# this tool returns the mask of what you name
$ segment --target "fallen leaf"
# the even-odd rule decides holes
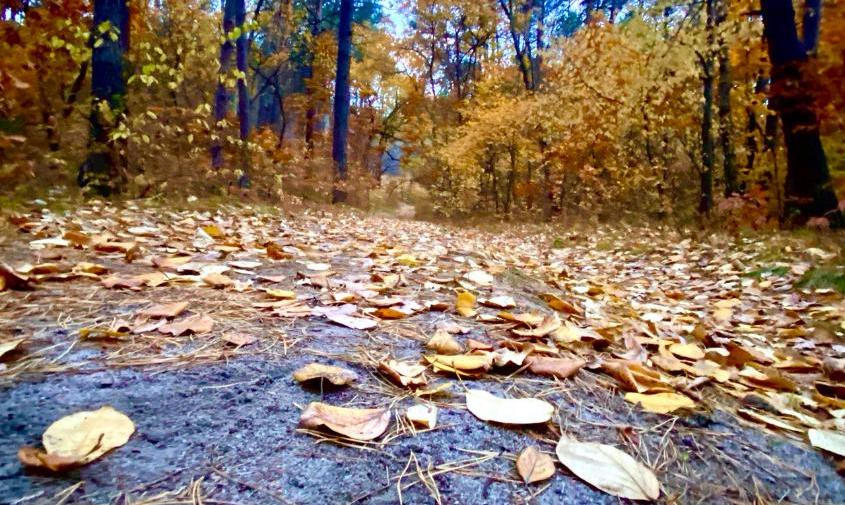
[[[468,410],[477,417],[482,420],[516,425],[545,423],[550,420],[554,411],[554,407],[546,401],[534,398],[521,398],[517,399],[499,398],[484,390],[467,390],[466,395],[466,402]]]
[[[13,351],[19,348],[26,338],[20,338],[2,342],[0,342],[0,358]]]
[[[428,342],[427,341],[426,347],[440,354],[447,355],[459,354],[465,351],[463,347],[451,334],[442,329],[438,329]]]
[[[489,307],[499,309],[507,309],[514,308],[516,305],[515,301],[512,296],[506,296],[497,296],[492,298],[479,300],[479,304]]]
[[[705,353],[698,345],[690,343],[686,344],[677,343],[669,346],[669,351],[676,356],[692,360],[697,360],[705,358]]]
[[[346,327],[359,330],[366,330],[374,328],[379,325],[375,320],[338,313],[331,312],[326,314],[326,317],[333,322]]]
[[[155,305],[146,309],[140,310],[139,315],[155,318],[173,318],[177,316],[187,309],[189,302],[183,302],[175,302],[168,304],[163,304]]]
[[[389,409],[370,409],[338,407],[318,402],[311,402],[301,414],[300,419],[300,425],[306,428],[315,428],[324,427],[352,439],[363,441],[371,440],[380,436],[389,426],[391,415]]]
[[[271,298],[276,299],[296,299],[296,294],[294,291],[277,289],[266,289],[265,291],[267,295]]]
[[[452,356],[444,355],[430,355],[424,356],[424,359],[430,363],[436,371],[446,371],[454,373],[458,375],[479,375],[490,368],[492,364],[492,357],[489,355],[456,355]]]
[[[563,379],[568,378],[576,374],[586,363],[583,359],[558,358],[531,356],[528,357],[529,371],[536,374],[552,376]]]
[[[346,385],[355,381],[358,377],[355,372],[340,367],[315,363],[311,363],[299,369],[293,375],[294,379],[299,382],[304,382],[316,379],[327,380],[337,386]]]
[[[382,319],[401,319],[407,317],[408,314],[397,309],[390,307],[382,307],[373,312],[378,317]]]
[[[432,405],[417,404],[409,407],[406,413],[407,419],[415,425],[428,429],[433,429],[436,425],[438,411],[436,407]]]
[[[696,403],[686,396],[676,393],[669,392],[650,394],[646,394],[631,392],[625,394],[625,400],[634,404],[640,404],[644,410],[655,413],[666,414],[682,408],[693,409]]]
[[[226,342],[232,344],[238,347],[246,346],[254,343],[259,340],[254,336],[240,333],[228,333],[221,336],[221,338]]]
[[[157,327],[159,332],[176,336],[180,336],[186,334],[201,334],[210,332],[214,325],[214,321],[210,316],[206,315],[197,314],[187,318]]]
[[[463,277],[477,285],[486,287],[492,285],[495,280],[493,276],[486,272],[482,270],[473,270],[464,275]]]
[[[3,291],[7,289],[16,290],[29,290],[33,289],[28,278],[18,274],[7,264],[0,262],[0,291]]]
[[[556,451],[559,460],[575,475],[604,492],[616,496],[636,500],[656,500],[660,494],[660,485],[655,475],[650,469],[627,454],[611,446],[597,443],[581,442],[564,435],[557,444]]]
[[[549,307],[560,312],[579,315],[583,315],[583,309],[572,304],[551,293],[545,293],[538,296],[547,303]]]
[[[810,429],[807,433],[810,441],[813,446],[827,451],[840,456],[845,457],[845,433],[831,430],[815,429]]]
[[[460,290],[457,292],[456,303],[456,312],[462,316],[467,317],[473,317],[478,313],[474,308],[476,300],[475,295],[465,290]]]
[[[229,277],[221,273],[217,272],[211,272],[202,276],[202,281],[212,287],[218,289],[222,289],[233,285],[235,281]]]
[[[32,448],[22,448],[18,455],[24,465],[42,468],[53,471],[61,471],[69,468],[86,464],[102,456],[111,450],[124,445],[135,431],[135,425],[126,415],[107,405],[97,410],[78,412],[61,418],[49,426],[42,436],[44,451]]]
[[[536,328],[523,330],[521,329],[517,329],[513,330],[513,333],[519,336],[526,337],[543,337],[553,332],[561,327],[561,322],[557,314],[553,313],[543,318],[542,322]]]
[[[379,369],[398,385],[405,387],[419,387],[427,384],[427,378],[423,375],[427,367],[414,363],[392,360],[393,359],[379,362]]]
[[[524,449],[519,455],[516,461],[516,467],[519,474],[526,484],[542,481],[554,476],[555,468],[554,461],[551,456],[541,452],[535,447],[529,446]]]

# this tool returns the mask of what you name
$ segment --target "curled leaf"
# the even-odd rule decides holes
[[[315,363],[311,363],[299,369],[293,375],[294,379],[299,382],[305,382],[317,379],[325,379],[337,386],[346,385],[357,380],[358,376],[355,372],[340,367]]]
[[[375,439],[383,433],[389,425],[391,416],[389,409],[368,409],[339,407],[317,402],[311,402],[301,414],[300,425],[306,428],[314,428],[325,427],[335,432],[353,439],[363,441]]]

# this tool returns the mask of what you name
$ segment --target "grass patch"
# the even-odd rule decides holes
[[[787,275],[790,271],[789,267],[782,265],[770,265],[746,272],[742,275],[746,277],[752,277],[757,279],[774,276],[781,277]]]
[[[814,267],[805,273],[796,285],[800,289],[832,289],[845,294],[845,270],[840,267]]]

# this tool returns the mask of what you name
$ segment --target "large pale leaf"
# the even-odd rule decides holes
[[[808,430],[808,436],[813,446],[841,456],[845,457],[845,433],[831,430],[813,429]]]
[[[543,400],[532,398],[521,398],[517,399],[499,398],[484,390],[468,390],[466,394],[466,401],[468,410],[481,420],[517,425],[545,423],[550,420],[555,408],[549,403]]]
[[[391,417],[389,409],[368,409],[339,407],[317,402],[311,402],[301,414],[300,425],[306,428],[314,428],[325,427],[335,432],[353,439],[365,441],[374,439],[381,435],[387,429]]]
[[[556,451],[559,460],[575,475],[601,490],[612,495],[635,500],[656,500],[660,494],[660,485],[654,473],[648,468],[620,450],[608,445],[596,443],[580,442],[564,435],[557,444]]]

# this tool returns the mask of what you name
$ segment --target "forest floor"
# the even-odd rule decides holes
[[[653,471],[660,484],[660,503],[845,503],[845,480],[837,474],[845,412],[845,316],[841,237],[785,234],[689,237],[675,231],[635,228],[577,230],[512,224],[480,229],[371,216],[349,211],[262,212],[231,207],[215,211],[162,209],[130,203],[115,206],[94,203],[58,213],[41,210],[9,216],[0,233],[1,282],[0,315],[0,503],[160,503],[619,503],[619,499],[596,488],[603,475],[586,476],[559,461],[554,448],[563,435],[617,447]],[[59,417],[110,405],[134,421],[135,431],[126,443],[87,465],[56,474],[23,467],[16,456],[20,446],[40,446],[42,433]],[[312,401],[338,406],[390,409],[390,421],[384,433],[368,441],[300,424],[300,413]],[[555,407],[550,422],[514,426],[510,419],[522,413],[499,409],[503,423],[483,421],[467,409],[465,394],[480,388],[503,398],[540,398]],[[555,458],[552,478],[526,485],[515,468],[516,457],[529,445]],[[331,388],[327,378],[311,385],[294,380],[294,372],[310,363],[339,366],[358,376],[351,384]],[[439,408],[435,427],[413,426],[405,412],[416,403]],[[427,367],[404,376],[389,370],[389,358]],[[449,351],[488,360],[468,366],[442,357]],[[414,390],[397,383],[400,378],[428,381]],[[566,358],[543,368],[541,356]],[[808,430],[827,435],[810,444]]]

